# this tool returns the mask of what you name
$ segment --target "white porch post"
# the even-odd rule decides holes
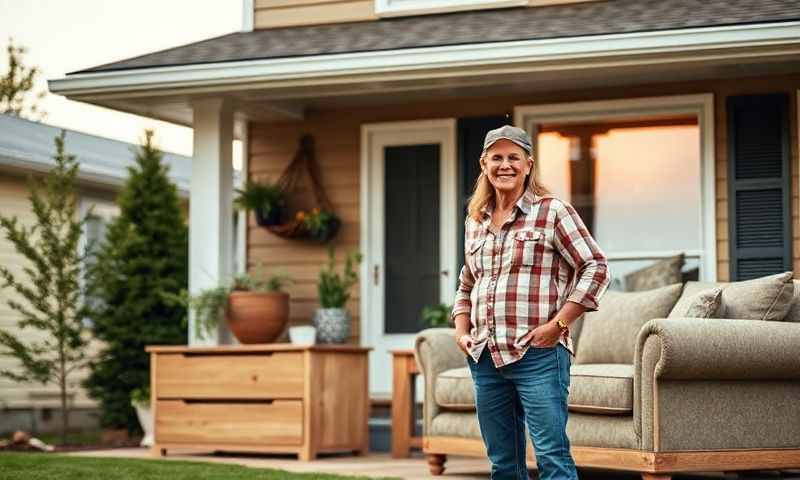
[[[232,206],[233,186],[232,147],[234,122],[232,108],[223,98],[214,98],[193,101],[194,148],[190,192],[189,292],[194,296],[205,288],[214,287],[230,280],[233,271],[233,210]],[[195,334],[195,319],[192,311],[189,323],[189,344],[218,344],[220,336],[218,331],[201,340]]]

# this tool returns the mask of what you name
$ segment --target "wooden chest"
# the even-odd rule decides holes
[[[151,346],[146,349],[151,354],[151,403],[155,420],[155,435],[154,455],[166,455],[167,450],[180,448],[218,450],[295,453],[303,460],[314,459],[319,452],[351,451],[366,456],[369,444],[368,433],[369,400],[368,387],[368,348],[345,345],[296,346],[289,344],[201,347]]]

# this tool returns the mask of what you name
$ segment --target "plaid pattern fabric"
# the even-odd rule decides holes
[[[551,320],[567,300],[579,303],[589,311],[598,310],[598,301],[611,282],[606,258],[572,205],[549,195],[539,196],[528,189],[497,234],[490,229],[492,204],[482,210],[483,219],[480,223],[468,217],[465,224],[465,264],[461,271],[451,319],[462,313],[470,313],[472,337],[476,340],[470,354],[477,362],[484,348],[488,347],[496,367],[509,364],[521,358],[529,346],[532,329]],[[568,329],[559,340],[574,356],[572,340]]]

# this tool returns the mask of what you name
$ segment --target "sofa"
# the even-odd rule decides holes
[[[568,433],[577,467],[639,472],[643,479],[667,479],[679,472],[729,472],[743,470],[778,470],[800,468],[800,283],[788,272],[743,282],[685,282],[640,292],[606,292],[597,311],[585,314],[569,327],[577,351],[571,366]],[[485,456],[474,406],[474,388],[464,354],[456,346],[452,328],[430,328],[416,334],[415,357],[425,385],[423,412],[423,449],[433,476],[445,473],[447,455]],[[534,453],[528,437],[528,464],[535,469]]]

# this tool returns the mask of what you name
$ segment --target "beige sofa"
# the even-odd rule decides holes
[[[612,345],[599,345],[594,323],[594,341],[583,335],[607,302],[601,299],[600,310],[577,321],[573,327],[577,355],[571,367],[568,432],[577,466],[641,472],[643,479],[669,479],[672,473],[696,471],[774,470],[800,468],[800,281],[783,278],[789,289],[780,318],[775,317],[775,301],[764,296],[755,282],[715,283],[689,282],[676,288],[668,318],[643,319],[632,333],[614,331],[606,336]],[[414,352],[425,381],[423,448],[433,475],[443,474],[447,455],[486,456],[474,408],[474,390],[465,357],[455,345],[452,328],[433,328],[418,333]],[[680,317],[698,294],[716,286],[746,309],[760,302],[771,309],[772,320]],[[633,353],[631,363],[581,363],[582,358],[603,358],[588,350],[611,348],[616,355],[623,345]],[[743,312],[725,306],[725,295],[718,296],[723,300],[719,311],[739,315]],[[625,300],[616,304],[645,309],[647,305]],[[533,452],[528,438],[529,467],[535,468]],[[728,290],[732,285],[747,287]]]

